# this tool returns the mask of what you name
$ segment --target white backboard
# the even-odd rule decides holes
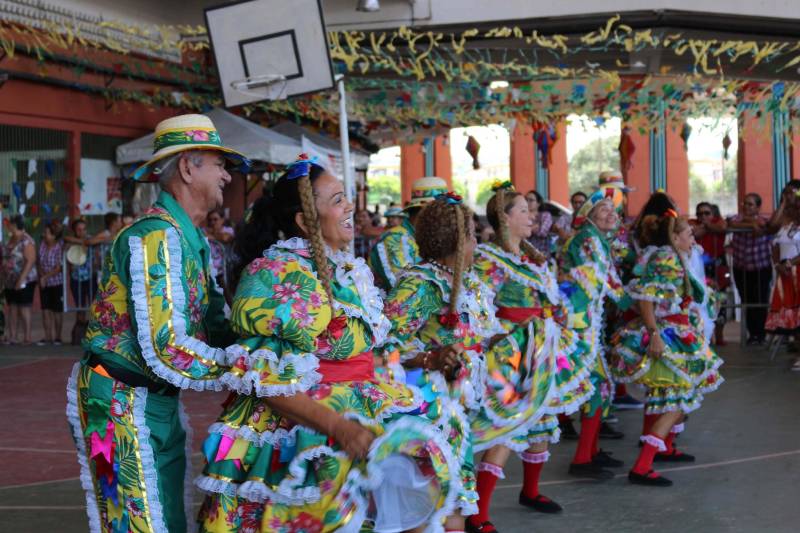
[[[333,88],[334,80],[320,0],[244,0],[206,9],[205,17],[226,107],[231,107],[263,100],[279,99]],[[257,81],[277,77],[284,79],[259,88]]]

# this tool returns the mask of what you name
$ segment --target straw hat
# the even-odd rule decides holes
[[[420,207],[434,200],[438,195],[448,193],[447,183],[442,179],[438,177],[423,177],[414,182],[411,193],[411,199],[405,209]]]
[[[154,134],[154,150],[153,157],[134,172],[133,179],[138,181],[149,182],[157,181],[157,177],[153,175],[153,171],[160,160],[177,153],[189,150],[213,150],[221,152],[225,157],[237,165],[237,171],[246,172],[250,165],[250,161],[242,154],[235,150],[223,146],[219,134],[210,118],[200,114],[188,114],[174,117],[161,121],[156,127]]]
[[[599,181],[598,189],[610,187],[619,189],[626,193],[628,192],[635,191],[636,189],[625,184],[623,176],[621,172],[613,170],[608,170],[600,173],[598,181]]]
[[[75,266],[81,266],[86,263],[88,255],[88,250],[86,246],[76,244],[71,246],[67,251],[66,255],[67,261],[71,264]]]

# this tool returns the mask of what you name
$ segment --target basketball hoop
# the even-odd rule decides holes
[[[278,74],[268,74],[264,75],[253,76],[231,82],[230,86],[233,90],[248,96],[270,100],[280,100],[285,99],[289,96],[286,90],[288,81],[284,75]]]

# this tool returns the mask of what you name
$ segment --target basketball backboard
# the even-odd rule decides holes
[[[265,100],[274,100],[333,88],[334,81],[322,11],[321,0],[244,0],[206,9],[205,16],[226,108]]]

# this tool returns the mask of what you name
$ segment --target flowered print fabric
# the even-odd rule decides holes
[[[91,307],[91,316],[83,346],[89,352],[109,357],[117,365],[125,367],[154,381],[163,381],[182,388],[222,390],[219,380],[225,369],[225,351],[210,344],[223,345],[230,340],[225,317],[225,303],[210,275],[208,260],[210,254],[202,234],[191,225],[188,230],[158,203],[153,209],[118,237],[106,258],[98,294]]]
[[[404,219],[401,225],[389,229],[382,234],[370,252],[369,257],[369,265],[375,275],[376,284],[387,293],[397,284],[400,273],[405,269],[421,261],[414,234],[414,228],[409,220]]]
[[[359,362],[372,361],[372,346],[384,340],[390,325],[382,313],[383,303],[364,260],[347,254],[328,252],[334,276],[331,288],[334,300],[331,304],[318,277],[306,240],[293,239],[277,243],[244,270],[233,302],[232,323],[241,339],[226,351],[232,367],[221,380],[238,395],[232,395],[202,448],[208,464],[196,484],[209,493],[200,516],[203,531],[225,532],[242,531],[357,531],[376,511],[369,509],[369,492],[381,484],[381,464],[390,456],[403,456],[431,479],[431,522],[437,524],[454,508],[455,496],[450,479],[458,468],[446,441],[423,417],[407,414],[420,408],[421,399],[406,387],[380,379],[371,371],[348,377]],[[379,437],[373,445],[368,461],[352,461],[331,438],[282,416],[267,405],[268,397],[301,393],[345,417],[356,420]],[[331,371],[345,374],[333,380]]]
[[[394,377],[419,389],[426,404],[426,416],[446,435],[455,455],[459,458],[461,469],[461,490],[458,497],[458,505],[463,516],[477,513],[476,481],[472,457],[473,453],[469,420],[480,408],[480,387],[484,380],[485,368],[482,353],[482,342],[501,331],[492,313],[491,292],[473,276],[465,274],[463,290],[459,296],[458,313],[453,322],[448,321],[451,284],[439,269],[426,262],[407,269],[387,298],[384,311],[392,324],[391,335],[383,349]],[[449,382],[441,372],[435,370],[403,369],[402,362],[412,359],[421,352],[435,350],[448,345],[461,345],[464,349],[460,368]]]
[[[567,314],[554,272],[548,264],[538,265],[519,255],[508,253],[494,243],[479,245],[473,267],[483,282],[497,290],[494,303],[498,310],[498,317],[507,336],[492,345],[486,353],[487,377],[482,395],[482,409],[471,423],[477,452],[500,443],[516,451],[523,451],[536,442],[557,440],[558,435],[556,415],[575,411],[593,392],[588,369],[583,364],[589,349],[566,325]]]
[[[564,245],[558,257],[559,276],[564,280],[559,285],[565,296],[568,313],[568,328],[577,333],[581,340],[591,348],[584,361],[585,366],[591,369],[591,381],[594,388],[594,395],[582,407],[584,414],[591,416],[600,408],[607,414],[611,404],[613,389],[605,357],[604,321],[605,305],[608,299],[622,306],[623,287],[617,275],[612,259],[611,250],[606,237],[588,219]]]
[[[709,346],[708,339],[703,332],[703,320],[694,303],[703,301],[704,289],[701,281],[689,274],[689,286],[686,285],[685,266],[677,252],[670,246],[657,247],[653,246],[645,249],[634,270],[635,277],[627,288],[629,296],[636,300],[653,302],[658,329],[667,349],[659,358],[653,359],[647,353],[650,336],[641,318],[635,318],[612,337],[612,349],[609,362],[615,377],[621,381],[642,383],[647,389],[646,409],[649,414],[671,411],[691,412],[699,407],[705,394],[717,389],[723,380],[717,370],[723,362]]]

